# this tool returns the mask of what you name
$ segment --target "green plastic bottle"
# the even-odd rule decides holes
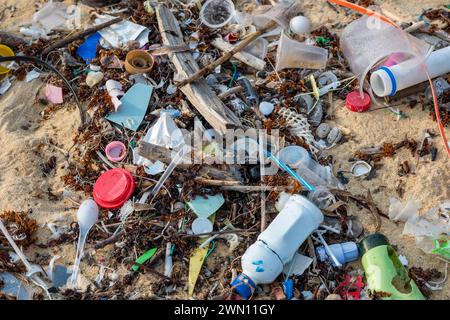
[[[390,246],[388,240],[384,235],[376,233],[368,236],[359,243],[359,248],[362,258],[362,264],[365,271],[368,287],[372,293],[377,293],[385,300],[426,300],[413,280],[408,275],[408,271],[402,264],[392,246]]]

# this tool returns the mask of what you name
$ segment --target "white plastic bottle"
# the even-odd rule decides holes
[[[305,197],[298,195],[293,195],[289,199],[283,209],[267,228],[265,231],[260,234],[256,242],[249,247],[241,259],[243,271],[231,284],[234,289],[242,298],[247,299],[250,297],[258,284],[268,284],[273,282],[282,271],[285,264],[291,261],[294,255],[300,246],[307,238],[323,221],[323,214],[316,206]]]
[[[450,47],[449,47],[435,51],[425,60],[426,69],[420,59],[411,59],[391,67],[382,67],[371,75],[370,83],[373,90],[376,95],[382,97],[392,95],[401,90],[408,88],[425,81],[428,79],[426,72],[427,70],[431,78],[434,78],[450,72]]]

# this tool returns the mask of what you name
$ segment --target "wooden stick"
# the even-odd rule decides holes
[[[266,64],[264,60],[262,60],[247,52],[237,52],[233,57],[247,65],[257,70],[264,70]],[[222,51],[227,52],[233,50],[235,46],[225,41],[221,38],[215,38],[211,43],[212,45]]]
[[[218,95],[218,98],[222,100],[224,100],[230,96],[230,95],[242,92],[244,89],[243,87],[239,86],[231,88],[229,90],[225,92]]]
[[[243,50],[246,47],[264,33],[275,26],[276,24],[273,20],[268,26],[249,35],[247,37],[231,50],[225,53],[218,59],[212,63],[196,72],[190,76],[186,79],[177,84],[178,87],[182,87],[202,77],[213,70],[218,66],[224,63],[236,54]]]
[[[108,27],[121,21],[122,21],[122,18],[118,17],[109,21],[92,27],[80,32],[76,33],[73,35],[61,40],[56,42],[48,47],[42,52],[42,56],[48,55],[47,54],[51,51],[64,46],[76,40],[77,40],[94,33],[104,28]]]

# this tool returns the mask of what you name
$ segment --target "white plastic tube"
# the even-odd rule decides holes
[[[425,81],[428,79],[425,69],[421,60],[416,58],[401,63],[391,67],[383,67],[371,74],[370,82],[373,91],[378,97],[392,96],[399,91],[408,88]],[[425,62],[426,68],[431,77],[434,78],[450,72],[450,47],[448,47],[443,49],[435,51],[429,55]]]

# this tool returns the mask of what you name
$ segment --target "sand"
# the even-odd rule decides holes
[[[44,224],[60,219],[62,225],[74,220],[77,205],[63,198],[57,201],[48,199],[48,191],[60,196],[64,187],[61,180],[68,160],[64,151],[69,149],[72,144],[72,137],[79,123],[78,113],[74,105],[64,105],[46,121],[39,115],[44,107],[36,99],[42,86],[40,79],[30,83],[14,82],[13,86],[5,95],[0,97],[0,198],[0,210],[30,211],[30,216],[37,220],[39,225],[38,242],[45,242],[51,234]],[[444,151],[442,142],[439,136],[433,139],[439,151],[436,161],[422,160],[417,166],[409,150],[401,150],[394,157],[383,159],[377,177],[369,181],[351,178],[347,188],[354,194],[364,194],[370,188],[375,201],[385,214],[388,210],[390,197],[397,197],[396,188],[400,180],[404,181],[405,196],[402,200],[413,199],[420,200],[423,212],[450,198],[450,162]],[[342,101],[335,101],[335,123],[350,130],[352,135],[349,141],[330,150],[334,158],[334,170],[349,170],[351,165],[348,160],[358,150],[363,147],[380,145],[384,142],[399,142],[406,136],[418,140],[423,129],[431,129],[438,132],[436,123],[432,121],[427,111],[422,111],[421,105],[413,109],[400,107],[408,117],[399,121],[389,112],[384,110],[360,114],[352,113],[345,108]],[[410,266],[418,266],[426,268],[436,268],[443,272],[446,264],[432,256],[424,254],[415,244],[413,238],[402,236],[403,224],[396,224],[383,218],[381,231],[397,246],[399,253],[407,257]],[[23,0],[3,0],[0,6],[0,29],[15,32],[22,23],[30,21],[35,8],[32,4],[46,2]],[[327,25],[337,32],[341,26],[336,26],[336,21],[344,26],[355,18],[341,9],[334,10],[323,1],[307,0],[304,11],[316,26]],[[402,22],[415,21],[424,9],[448,4],[444,1],[419,1],[392,0],[379,2],[384,13]],[[61,263],[71,265],[74,255],[74,244],[68,244],[45,250],[32,246],[25,253],[33,260],[37,253],[61,256]],[[351,204],[351,214],[357,216],[367,230],[373,228],[372,215],[366,210],[360,210]],[[153,289],[153,278],[142,274],[137,287],[142,297],[150,296]],[[99,264],[82,262],[83,274],[92,281],[99,270]],[[44,177],[40,168],[53,155],[57,160],[56,170]],[[397,175],[399,164],[406,160],[411,164],[412,174],[402,178]],[[446,281],[444,290],[435,292],[431,299],[450,299],[450,282]],[[88,243],[88,250],[97,261],[109,258],[108,248],[95,252]],[[223,248],[219,248],[222,255],[227,255]],[[10,7],[15,6],[15,11],[11,12]],[[450,136],[450,130],[446,129],[447,135]]]

